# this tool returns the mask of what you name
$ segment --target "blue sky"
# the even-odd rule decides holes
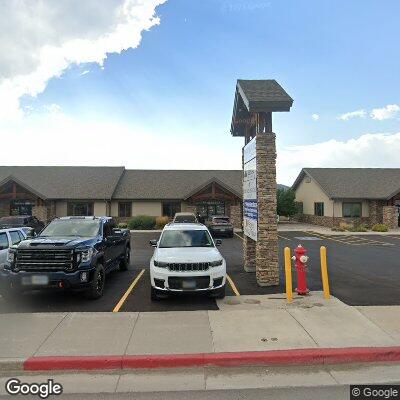
[[[112,145],[118,155],[110,158],[70,157],[29,159],[30,164],[78,163],[125,165],[131,168],[241,168],[241,139],[231,137],[229,131],[236,79],[276,79],[294,99],[292,112],[274,114],[274,130],[277,134],[279,151],[278,180],[290,185],[302,166],[400,166],[393,148],[400,149],[400,113],[397,108],[400,103],[399,1],[358,0],[348,1],[200,0],[169,0],[154,9],[160,21],[142,34],[141,43],[125,50],[107,53],[104,62],[71,62],[55,76],[48,77],[42,90],[20,96],[19,105],[27,122],[51,126],[60,113],[72,126],[97,127],[104,124],[115,141],[122,126],[121,142],[129,147]],[[109,150],[107,131],[101,131],[101,137],[95,132],[85,132],[95,141],[104,143],[104,151]],[[149,156],[158,140],[164,151],[156,155],[154,160]],[[354,118],[338,116],[358,110]],[[126,142],[130,129],[136,141]],[[8,158],[8,163],[17,164],[24,160]],[[67,141],[61,132],[58,137],[61,142]],[[192,152],[190,157],[179,155],[188,151]],[[4,134],[11,129],[8,124],[3,130]],[[371,157],[375,149],[380,157]],[[137,157],[137,152],[144,153],[146,157]],[[90,137],[83,144],[90,144]]]

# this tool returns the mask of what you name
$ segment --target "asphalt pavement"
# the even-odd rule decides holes
[[[254,273],[246,273],[243,269],[243,245],[241,237],[237,235],[233,238],[224,238],[220,250],[227,262],[227,270],[230,280],[227,284],[227,295],[277,294],[284,297],[284,279],[283,256],[284,247],[288,246],[293,250],[300,242],[308,251],[309,259],[307,281],[310,290],[321,290],[319,250],[322,245],[327,247],[330,282],[332,294],[349,305],[400,305],[399,287],[400,277],[400,236],[376,235],[361,236],[356,234],[352,235],[330,235],[298,231],[300,232],[279,232],[280,274],[281,285],[274,287],[258,287]],[[95,301],[87,300],[80,293],[61,290],[28,292],[10,304],[0,297],[0,313],[21,312],[74,312],[113,311],[119,303],[119,312],[130,311],[164,311],[209,310],[218,309],[215,300],[203,295],[178,295],[156,302],[150,301],[149,263],[153,250],[148,240],[158,238],[159,232],[133,232],[132,237],[132,258],[128,271],[123,272],[115,271],[108,275],[103,297]],[[293,282],[296,287],[296,271],[293,269]],[[130,288],[129,294],[123,302],[123,297]]]

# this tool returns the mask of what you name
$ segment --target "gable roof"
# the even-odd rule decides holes
[[[379,199],[386,200],[392,197],[400,191],[400,168],[303,168],[293,185],[291,189],[296,190],[300,183],[306,175],[313,178],[330,199]]]
[[[185,199],[195,192],[213,181],[215,181],[234,193],[241,197],[242,195],[242,170],[126,170],[115,191],[113,198],[118,199],[141,199],[146,200],[155,199]]]
[[[13,180],[44,199],[110,199],[124,170],[124,167],[86,167],[32,166],[0,166],[0,183],[3,184],[9,180]]]

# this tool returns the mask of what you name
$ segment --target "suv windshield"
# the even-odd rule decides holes
[[[100,226],[100,221],[98,220],[72,219],[68,220],[55,220],[50,223],[42,232],[39,236],[75,236],[92,237],[96,236],[99,232]]]
[[[164,232],[161,237],[159,247],[162,248],[190,247],[213,247],[214,245],[208,231],[204,230],[170,230]]]

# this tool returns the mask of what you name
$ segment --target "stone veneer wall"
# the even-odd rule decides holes
[[[32,216],[38,217],[37,218],[41,221],[42,221],[46,223],[48,220],[47,218],[48,214],[48,210],[46,206],[44,205],[40,205],[42,206],[34,205],[36,206],[32,207]]]
[[[394,229],[398,227],[398,219],[396,210],[396,206],[383,206],[383,216],[382,220],[385,225],[390,229]]]
[[[258,207],[258,233],[256,245],[256,275],[257,281],[260,286],[271,286],[279,284],[278,242],[276,211],[277,209],[276,184],[276,153],[275,134],[271,132],[266,133],[258,133],[256,140],[257,187]]]
[[[244,236],[243,244],[244,256],[244,268],[245,272],[255,272],[256,270],[256,241],[253,240],[245,235]]]
[[[231,205],[230,208],[230,220],[234,227],[234,228],[238,229],[242,229],[242,206],[240,205]]]
[[[370,219],[369,217],[352,218],[340,217],[334,217],[334,218],[326,216],[318,216],[306,214],[297,214],[293,219],[297,221],[315,225],[331,228],[335,227],[339,227],[344,224],[349,225],[357,226],[362,225],[367,227],[371,226]]]
[[[368,202],[369,206],[369,217],[371,226],[372,226],[376,224],[381,224],[383,221],[383,206],[385,205],[385,201],[375,200],[371,200]]]

